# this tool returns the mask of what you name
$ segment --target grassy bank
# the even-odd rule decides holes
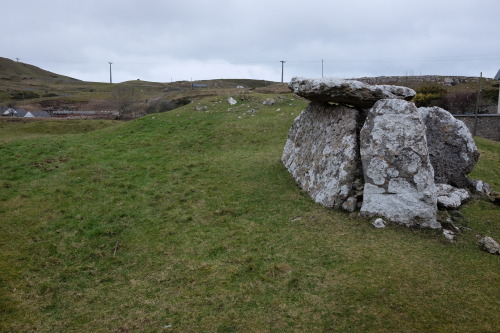
[[[494,332],[500,325],[498,310],[500,290],[499,258],[478,250],[475,230],[460,234],[456,244],[447,243],[439,233],[391,226],[381,230],[372,229],[369,220],[351,218],[345,213],[326,209],[312,202],[307,195],[300,191],[279,161],[289,128],[304,103],[287,94],[273,106],[262,106],[261,100],[269,96],[252,94],[229,111],[224,98],[211,97],[167,113],[152,115],[98,130],[69,135],[37,136],[35,140],[21,136],[0,141],[0,252],[0,331],[15,332],[420,332]],[[481,231],[499,230],[498,209],[484,200],[462,209],[470,226]],[[478,141],[488,165],[478,164],[478,176],[498,187],[498,158],[499,143]],[[197,104],[208,107],[206,111],[194,111]],[[488,219],[475,219],[479,211]]]
[[[18,139],[29,139],[34,140],[41,137],[57,136],[69,134],[78,134],[90,132],[119,124],[119,121],[105,120],[97,120],[67,119],[45,118],[28,118],[2,117],[0,120],[0,142],[6,142]]]

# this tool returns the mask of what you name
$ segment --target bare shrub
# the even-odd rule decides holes
[[[121,84],[114,87],[112,93],[112,99],[115,106],[118,112],[120,117],[124,117],[131,116],[135,111],[135,105],[140,99],[140,94],[138,90],[133,86]]]
[[[474,113],[476,105],[477,97],[477,92],[471,91],[457,91],[459,92],[449,93],[443,97],[440,106],[452,113],[457,114]]]

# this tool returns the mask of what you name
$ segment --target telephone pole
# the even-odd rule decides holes
[[[112,62],[109,62],[110,68],[110,83],[112,83],[112,67],[111,69]]]
[[[480,73],[479,82],[479,88],[477,94],[476,108],[475,113],[473,131],[473,136],[476,136],[476,131],[478,119],[478,115],[479,111],[481,98],[482,85],[482,72]]]
[[[324,77],[323,73],[324,65],[324,60],[323,59],[321,60],[322,66],[322,79]]]
[[[282,60],[280,61],[282,64],[282,72],[281,79],[281,83],[283,83],[283,79],[284,67],[284,63],[287,62]]]
[[[500,83],[500,70],[499,70],[494,78],[496,80]],[[497,113],[500,114],[500,87],[499,89],[499,93],[498,104],[498,108]]]

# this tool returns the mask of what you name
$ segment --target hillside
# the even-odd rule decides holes
[[[207,96],[171,112],[150,115],[128,122],[118,122],[94,131],[87,131],[83,122],[65,122],[70,128],[61,129],[57,120],[3,124],[5,131],[0,131],[0,294],[0,332],[390,332],[495,332],[500,325],[497,300],[500,293],[499,258],[479,250],[476,235],[487,234],[500,239],[500,208],[485,200],[474,201],[460,209],[466,228],[452,245],[439,232],[407,229],[393,225],[381,230],[372,228],[370,220],[351,217],[346,213],[327,209],[315,203],[298,188],[279,161],[289,128],[306,102],[290,94],[248,92],[238,98],[238,105],[230,106],[222,96]],[[500,143],[477,140],[482,156],[473,176],[491,183],[495,190],[499,189]],[[277,101],[273,106],[262,105],[262,100],[271,97]]]
[[[41,110],[63,104],[70,104],[82,102],[86,104],[91,102],[91,100],[100,100],[99,96],[95,94],[95,98],[90,98],[84,94],[91,92],[101,91],[105,85],[85,82],[72,78],[53,73],[31,65],[20,62],[16,62],[5,58],[0,58],[0,106],[8,105],[21,107],[31,110]]]
[[[136,80],[116,84],[89,82],[81,81],[49,72],[34,66],[14,61],[4,58],[0,58],[0,106],[15,106],[24,108],[28,110],[78,110],[91,111],[116,110],[120,108],[117,101],[130,100],[134,115],[143,115],[151,103],[166,102],[181,98],[199,98],[205,96],[225,95],[232,92],[238,86],[242,86],[246,89],[262,89],[273,92],[289,92],[285,85],[262,80],[234,79],[221,79],[189,82],[185,81],[166,83],[151,82]],[[192,84],[204,86],[202,88],[193,88]]]
[[[28,84],[43,83],[48,83],[50,82],[63,84],[68,83],[80,82],[80,80],[64,76],[50,72],[29,64],[14,61],[6,58],[0,57],[0,80],[4,81],[3,84],[10,81],[15,83],[22,81]]]
[[[0,58],[0,106],[8,105],[22,107],[28,110],[60,110],[101,111],[119,110],[124,119],[143,115],[152,109],[157,110],[159,104],[169,104],[178,99],[194,100],[209,96],[226,96],[247,91],[254,91],[266,93],[285,93],[289,91],[285,84],[260,80],[238,79],[218,79],[189,82],[185,81],[162,83],[136,80],[117,84],[86,82],[66,77],[26,64],[17,62],[4,58]],[[430,75],[426,76],[401,76],[366,78],[358,79],[373,84],[391,84],[408,86],[420,92],[416,102],[423,106],[437,105],[456,113],[473,112],[476,108],[477,95],[475,95],[479,88],[478,77],[450,77]],[[483,79],[482,84],[481,112],[495,112],[498,99],[498,83],[492,79]],[[128,110],[121,110],[120,101],[128,100]],[[237,90],[236,86],[242,86],[245,88]]]

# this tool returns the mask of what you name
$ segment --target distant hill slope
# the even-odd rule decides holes
[[[43,105],[55,105],[66,104],[71,105],[79,101],[88,104],[91,100],[95,100],[101,98],[97,95],[88,97],[82,94],[91,90],[96,90],[96,84],[90,83],[48,71],[32,65],[0,57],[0,106],[16,106],[25,108],[29,110],[40,110],[45,109]]]
[[[108,83],[88,82],[61,75],[24,63],[0,57],[0,106],[16,106],[31,110],[81,110],[88,111],[117,110],[117,103],[125,97],[133,101],[135,112],[142,115],[151,104],[158,104],[184,98],[192,101],[205,96],[226,96],[243,94],[250,90],[270,94],[281,94],[290,92],[286,84],[264,80],[244,79],[219,79],[192,81],[163,82],[150,82],[138,80],[112,84]],[[440,106],[454,113],[470,113],[476,109],[477,94],[479,90],[479,77],[474,77],[423,75],[425,76],[392,76],[353,78],[371,84],[390,84],[406,86],[415,89],[419,95],[415,102],[422,106]],[[481,110],[485,112],[496,113],[498,100],[498,82],[492,79],[484,78],[481,82]]]
[[[80,82],[82,81],[73,78],[57,74],[47,71],[35,66],[28,64],[11,60],[7,58],[0,57],[0,80],[5,81],[19,81],[17,80],[43,81],[49,83],[53,83],[58,82],[62,83],[62,81],[69,82]]]
[[[133,99],[135,107],[141,115],[148,104],[158,101],[168,101],[181,98],[187,98],[191,100],[205,96],[235,94],[234,90],[240,91],[259,88],[272,93],[285,93],[289,91],[286,85],[263,80],[237,79],[221,79],[197,81],[184,81],[165,83],[137,80],[113,84],[83,81],[44,70],[35,66],[0,57],[0,106],[14,106],[22,107],[28,110],[115,110],[117,101],[125,98],[124,94]],[[237,89],[237,87],[244,87],[244,89]]]

